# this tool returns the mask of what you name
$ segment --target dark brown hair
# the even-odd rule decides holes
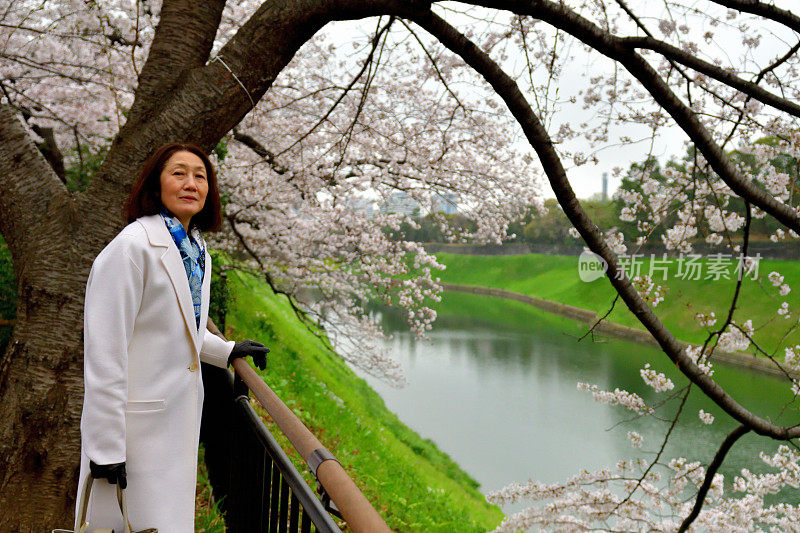
[[[181,151],[187,151],[195,154],[203,161],[206,170],[208,183],[208,191],[203,209],[192,217],[190,225],[195,227],[204,232],[211,232],[218,231],[221,227],[221,206],[215,171],[210,161],[200,147],[193,143],[187,142],[168,142],[156,149],[145,161],[141,167],[141,171],[133,186],[123,210],[123,216],[128,224],[140,217],[159,213],[162,206],[160,196],[161,187],[160,176],[163,169],[170,157],[175,153]]]

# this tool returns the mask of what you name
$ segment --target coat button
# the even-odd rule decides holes
[[[193,361],[189,367],[188,366],[189,371],[194,372],[198,370],[198,365],[196,361]]]

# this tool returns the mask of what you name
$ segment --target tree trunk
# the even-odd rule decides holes
[[[85,246],[79,251],[76,242],[60,241],[55,250],[52,242],[46,257],[29,258],[34,270],[47,274],[47,279],[17,270],[19,301],[14,331],[0,369],[0,508],[0,531],[48,531],[54,527],[71,528],[80,453],[80,435],[78,428],[82,402],[83,381],[82,362],[82,324],[84,287],[93,256]]]

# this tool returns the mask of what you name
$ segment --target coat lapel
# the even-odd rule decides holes
[[[156,214],[138,218],[139,222],[144,226],[151,245],[165,248],[160,258],[168,274],[176,294],[189,335],[193,343],[195,354],[200,354],[200,342],[194,314],[192,299],[188,281],[180,253],[160,215]],[[206,282],[210,275],[204,275],[202,299],[207,309],[208,292],[206,288]],[[211,266],[207,259],[206,265]]]

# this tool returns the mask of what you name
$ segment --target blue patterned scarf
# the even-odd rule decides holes
[[[187,235],[186,230],[178,219],[162,206],[161,215],[180,253],[188,280],[193,303],[195,317],[198,330],[200,321],[202,283],[205,267],[205,243],[198,229],[194,227],[191,231],[191,236]]]

